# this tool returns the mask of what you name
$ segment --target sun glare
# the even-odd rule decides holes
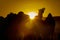
[[[29,12],[28,14],[30,18],[30,19],[34,19],[35,17],[36,15],[37,17],[37,13],[35,12]]]

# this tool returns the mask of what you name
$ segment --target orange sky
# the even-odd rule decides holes
[[[60,0],[0,0],[0,16],[2,16],[6,17],[8,13],[9,15],[10,12],[17,13],[20,11],[23,11],[26,15],[28,12],[35,11],[33,12],[38,12],[38,9],[40,9],[44,7],[45,8],[46,8],[45,12],[43,16],[45,17],[49,14],[47,13],[52,13],[53,16],[60,16]]]

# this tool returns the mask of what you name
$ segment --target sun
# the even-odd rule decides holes
[[[35,12],[29,12],[28,14],[30,18],[30,19],[34,19],[35,17],[36,15],[37,17],[37,13]]]

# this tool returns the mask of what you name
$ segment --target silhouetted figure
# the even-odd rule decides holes
[[[5,30],[6,28],[5,34],[6,38],[9,38],[6,40],[16,40],[20,37],[18,37],[21,30],[23,26],[22,27],[22,22],[24,26],[24,22],[26,21],[27,23],[26,19],[29,17],[22,12],[20,12],[17,14],[11,13],[5,18],[7,23],[6,25],[5,23],[6,27]]]
[[[50,25],[52,30],[51,30],[53,34],[55,27],[55,21],[50,12],[49,14],[45,21],[46,21],[47,24]]]
[[[53,35],[55,27],[55,21],[50,12],[49,14],[45,21],[46,21],[47,25],[49,25],[49,31],[50,29],[49,33],[51,37],[51,40],[53,39]]]
[[[12,28],[9,26],[16,15],[17,14],[11,13],[10,15],[9,13],[5,19],[4,18],[4,23],[1,29],[2,29],[3,39],[2,40],[6,39],[7,40],[8,40],[8,30],[9,32],[8,28]]]
[[[46,22],[54,27],[55,27],[55,21],[50,12],[47,18],[46,17]]]
[[[17,40],[18,30],[18,24],[21,22],[22,18],[21,19],[22,15],[18,15],[13,13],[10,13],[6,18],[6,22],[8,23],[6,31],[5,32],[7,33],[5,33],[8,39],[9,40]],[[22,14],[22,13],[21,12],[21,14]]]
[[[45,8],[41,8],[43,9],[40,9],[37,17],[38,17],[36,24],[37,24],[39,25],[35,28],[38,30],[37,33],[39,36],[38,32],[40,27],[40,31],[39,34],[40,32],[42,36],[42,40],[49,40],[53,39],[52,35],[53,35],[55,27],[55,21],[51,14],[49,12],[48,18],[47,16],[46,20],[41,19],[43,18],[42,14],[43,15]],[[47,36],[46,37],[46,35],[47,35]],[[50,36],[51,36],[51,37],[50,38]]]

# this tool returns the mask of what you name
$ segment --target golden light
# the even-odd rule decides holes
[[[30,19],[34,19],[35,17],[36,15],[37,17],[37,13],[35,12],[29,12],[28,14],[30,18]]]

